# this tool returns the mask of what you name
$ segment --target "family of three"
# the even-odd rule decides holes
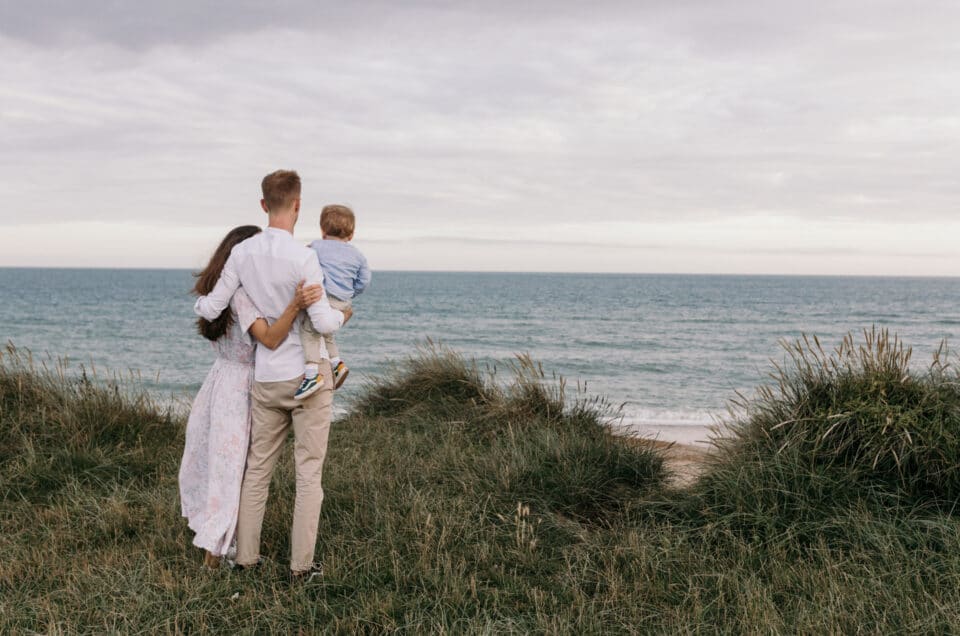
[[[235,567],[249,569],[260,564],[260,537],[271,476],[291,426],[293,430],[296,491],[291,537],[290,571],[294,580],[308,580],[323,571],[314,558],[323,493],[321,479],[332,415],[333,391],[344,382],[349,369],[340,358],[333,335],[352,315],[351,300],[370,282],[370,272],[363,255],[350,244],[356,224],[352,210],[342,205],[325,206],[321,215],[322,239],[305,248],[292,237],[301,207],[301,182],[297,172],[280,170],[263,178],[261,206],[268,216],[268,227],[242,226],[229,232],[197,279],[194,291],[200,296],[195,305],[200,333],[214,343],[217,357],[191,407],[179,477],[182,512],[195,536],[193,544],[205,550],[204,564],[215,568],[222,557],[235,550]]]

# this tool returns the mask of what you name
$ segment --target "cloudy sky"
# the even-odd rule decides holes
[[[449,2],[418,0],[400,2],[228,1],[0,0],[0,266],[198,267],[230,226],[265,222],[258,205],[260,177],[278,167],[298,169],[305,183],[298,239],[314,238],[320,207],[330,201],[351,204],[359,215],[356,242],[377,269],[960,275],[960,3],[950,0],[905,1],[645,0],[626,2]]]

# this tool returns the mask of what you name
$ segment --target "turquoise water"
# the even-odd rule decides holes
[[[376,272],[370,290],[358,299],[354,319],[338,338],[352,374],[341,396],[355,394],[365,375],[380,373],[390,359],[404,358],[428,337],[499,368],[516,353],[528,352],[550,372],[566,377],[570,386],[585,385],[588,394],[605,396],[615,404],[623,403],[627,421],[673,424],[707,424],[738,391],[748,391],[767,380],[771,359],[783,359],[778,341],[816,333],[825,345],[836,345],[844,333],[876,324],[898,332],[913,349],[917,366],[927,363],[941,339],[955,340],[960,330],[960,279],[649,275],[604,275]],[[214,356],[209,345],[194,332],[190,272],[176,270],[0,269],[0,318],[4,339],[39,354],[67,358],[74,367],[82,363],[124,374],[137,372],[154,391],[187,397],[198,388]]]

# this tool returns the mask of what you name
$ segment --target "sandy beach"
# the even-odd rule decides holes
[[[673,486],[684,487],[691,485],[702,472],[713,446],[710,440],[715,436],[715,427],[697,425],[653,424],[643,424],[624,427],[624,434],[630,435],[637,445],[653,447],[662,453],[672,477]]]

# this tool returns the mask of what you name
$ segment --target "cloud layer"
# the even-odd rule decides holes
[[[367,237],[387,268],[465,269],[464,240],[489,250],[491,269],[648,271],[657,261],[653,242],[686,254],[683,271],[714,271],[716,259],[699,257],[707,231],[742,253],[730,271],[811,271],[810,251],[850,252],[836,273],[865,273],[859,264],[877,262],[881,273],[951,273],[959,263],[922,232],[950,230],[960,187],[954,173],[960,162],[960,7],[946,2],[793,3],[705,1],[630,3],[323,3],[152,2],[126,11],[113,2],[46,2],[0,4],[0,161],[0,265],[23,264],[28,238],[65,223],[76,224],[77,247],[49,255],[49,265],[88,263],[83,241],[104,224],[135,241],[132,226],[170,228],[166,265],[194,266],[204,253],[190,241],[176,241],[184,228],[198,236],[261,218],[256,205],[260,176],[277,167],[295,167],[305,179],[306,224],[327,201],[351,202],[359,214],[358,242]],[[841,225],[875,238],[870,245],[857,244],[857,232],[822,235]],[[108,263],[144,266],[126,248]],[[575,243],[583,243],[581,267],[568,267]],[[409,254],[412,236],[428,237],[415,257]],[[531,246],[557,240],[554,251]]]

